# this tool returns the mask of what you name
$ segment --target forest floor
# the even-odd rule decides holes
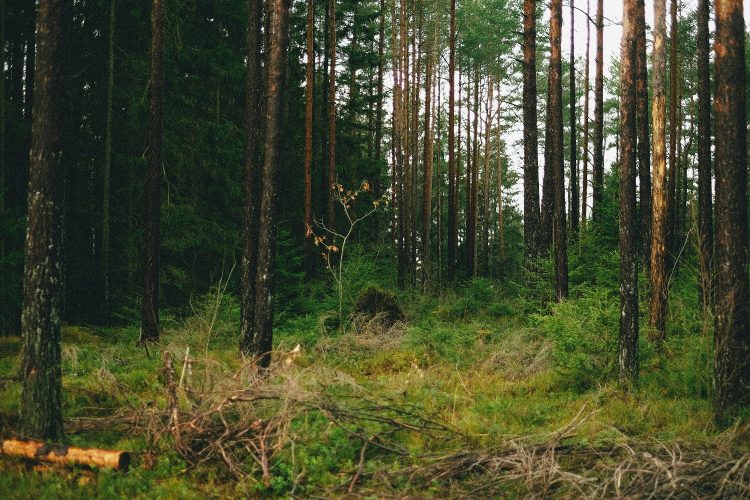
[[[132,451],[136,459],[128,472],[47,467],[6,458],[0,458],[0,498],[186,498],[252,496],[311,497],[475,497],[556,496],[560,497],[731,496],[750,496],[750,428],[747,417],[725,431],[714,427],[710,402],[710,329],[695,308],[692,290],[673,293],[670,338],[663,355],[641,343],[641,386],[629,395],[618,387],[615,377],[618,292],[605,286],[574,290],[574,298],[560,305],[540,306],[516,285],[477,279],[439,297],[410,292],[398,296],[408,320],[389,326],[373,318],[347,321],[343,329],[336,328],[333,313],[283,317],[276,334],[276,360],[269,374],[260,377],[237,357],[237,301],[218,290],[197,302],[187,320],[164,320],[163,343],[148,356],[137,344],[138,328],[101,329],[71,326],[63,330],[63,366],[66,427],[69,444]],[[0,433],[6,436],[17,427],[19,338],[0,337]],[[177,434],[170,422],[169,387],[161,351],[172,353],[181,432]]]

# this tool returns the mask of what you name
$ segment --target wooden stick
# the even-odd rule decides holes
[[[122,451],[112,451],[97,449],[85,449],[74,447],[56,446],[37,441],[26,441],[10,439],[0,441],[0,455],[24,457],[29,459],[66,465],[77,464],[122,470],[127,468],[130,463],[130,453]]]

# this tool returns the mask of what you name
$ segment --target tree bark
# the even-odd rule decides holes
[[[432,46],[428,50],[426,66],[425,91],[424,143],[423,154],[423,165],[424,169],[423,182],[422,226],[423,230],[422,237],[423,248],[422,263],[422,276],[423,288],[428,289],[429,277],[431,266],[430,257],[432,206],[433,157],[434,157],[431,114],[432,108],[432,89],[436,47]]]
[[[654,0],[654,18],[653,81],[652,117],[653,123],[653,174],[651,268],[650,336],[652,340],[662,340],[666,338],[666,318],[668,302],[667,259],[667,202],[666,183],[667,179],[666,162],[666,103],[665,88],[666,66],[666,0]]]
[[[314,247],[312,243],[312,173],[313,151],[313,124],[314,90],[314,23],[315,19],[314,6],[314,0],[307,0],[306,39],[306,94],[305,117],[305,143],[304,176],[305,185],[304,190],[304,209],[306,270],[309,276],[314,271],[315,257]]]
[[[670,147],[668,181],[667,208],[667,223],[668,227],[667,238],[667,255],[668,263],[666,267],[670,268],[676,263],[677,227],[677,202],[676,198],[678,181],[677,176],[678,155],[677,150],[678,139],[677,135],[678,125],[678,94],[677,75],[678,71],[677,54],[677,0],[671,0],[670,54],[670,124],[669,143]]]
[[[536,2],[532,0],[524,0],[523,81],[524,163],[523,171],[524,179],[524,254],[527,262],[539,255],[540,221],[539,190],[538,157],[538,131],[536,107],[537,103],[536,46]]]
[[[503,172],[502,151],[501,118],[500,91],[500,87],[498,83],[498,102],[497,117],[498,121],[497,126],[497,171],[498,211],[498,224],[499,246],[499,274],[502,275],[503,271],[503,264],[505,257],[505,239],[503,205]]]
[[[67,3],[63,0],[41,0],[39,4],[37,23],[37,60],[35,66],[35,78],[32,137],[24,275],[22,318],[22,370],[23,382],[20,403],[20,417],[24,435],[41,439],[60,439],[63,433],[60,332],[60,309],[62,302],[61,266],[62,152],[61,135],[63,86],[62,41],[64,11]]]
[[[486,103],[486,110],[484,146],[484,161],[482,177],[483,194],[482,203],[482,243],[481,248],[480,269],[482,276],[489,277],[489,230],[490,226],[489,213],[490,204],[489,200],[490,190],[490,154],[492,115],[494,100],[494,87],[491,76],[487,81],[488,89],[488,93]]]
[[[603,50],[603,0],[598,0],[598,5],[596,18],[597,38],[596,72],[595,77],[595,98],[593,152],[593,168],[592,191],[593,196],[592,219],[599,220],[601,216],[603,197],[604,167],[603,130],[603,59],[604,55]]]
[[[114,46],[116,11],[116,0],[110,0],[107,64],[106,114],[104,140],[105,141],[103,170],[102,175],[102,211],[101,276],[102,297],[101,308],[101,319],[105,324],[109,324],[110,314],[110,198],[112,147],[114,68]]]
[[[329,0],[328,8],[329,28],[329,64],[328,117],[328,187],[326,225],[333,230],[335,222],[336,174],[336,48],[337,43],[336,32],[336,0]]]
[[[452,284],[455,280],[455,272],[458,235],[457,219],[458,215],[458,204],[456,196],[457,172],[456,164],[455,117],[455,83],[456,61],[456,0],[451,0],[450,7],[449,63],[449,85],[448,124],[448,232],[447,259],[447,281]]]
[[[698,101],[698,200],[699,207],[698,234],[698,249],[700,280],[699,289],[701,305],[704,312],[708,312],[712,302],[713,264],[713,208],[712,193],[711,122],[711,92],[709,50],[709,0],[699,0],[697,14],[697,39]]]
[[[568,297],[567,227],[565,203],[565,185],[562,98],[562,70],[561,47],[562,21],[562,0],[552,0],[550,4],[551,17],[550,22],[550,41],[551,47],[549,81],[550,95],[548,114],[550,148],[549,152],[551,171],[553,176],[554,190],[553,242],[555,251],[555,286],[557,299],[560,301]]]
[[[577,134],[576,125],[577,121],[576,106],[576,75],[575,70],[576,66],[575,61],[575,0],[570,0],[570,14],[571,18],[570,35],[571,44],[569,61],[570,111],[569,123],[570,129],[570,175],[571,197],[570,209],[571,211],[571,230],[575,235],[578,231],[579,227],[580,209],[579,205],[580,197],[580,193],[577,168],[578,168],[577,157],[578,153],[577,144]]]
[[[750,325],[748,321],[748,303],[750,299],[747,262],[747,145],[745,29],[742,0],[717,0],[715,4],[716,20],[715,58],[716,92],[714,104],[716,127],[715,167],[716,171],[716,293],[714,383],[715,389],[714,404],[719,423],[727,423],[736,410],[750,403]]]
[[[638,361],[638,268],[636,226],[636,194],[637,156],[635,148],[638,137],[637,123],[638,91],[634,77],[637,71],[637,43],[639,15],[638,0],[624,0],[623,30],[621,46],[621,76],[620,121],[621,125],[620,150],[621,155],[619,193],[620,206],[619,225],[619,246],[621,263],[619,357],[618,355],[620,382],[630,387],[637,385],[639,368]]]
[[[101,467],[117,470],[126,470],[130,462],[129,452],[94,449],[87,449],[64,446],[51,446],[41,441],[24,441],[12,439],[0,440],[0,455],[23,457],[27,459],[32,460],[68,465],[81,465]]]
[[[591,21],[589,16],[590,12],[590,0],[587,0],[586,17],[586,48],[584,78],[584,137],[583,160],[582,189],[581,212],[581,225],[584,230],[587,223],[589,174],[588,170],[589,164],[590,124],[589,103],[590,105],[590,33]]]
[[[278,174],[282,157],[281,151],[282,139],[282,123],[286,81],[286,61],[289,38],[289,13],[291,0],[273,0],[273,12],[271,22],[271,39],[269,63],[266,73],[266,111],[263,167],[262,171],[257,268],[255,284],[256,294],[251,353],[256,356],[259,365],[265,367],[269,366],[271,359],[273,327],[273,288],[275,276],[275,256],[277,229],[276,210]]]
[[[245,172],[242,269],[241,284],[241,352],[246,355],[252,354],[254,336],[253,331],[255,303],[255,287],[258,251],[261,186],[260,144],[261,136],[261,102],[263,93],[261,75],[261,29],[263,22],[263,0],[248,0],[247,59],[247,67],[246,71],[244,168]]]
[[[647,274],[649,273],[651,250],[651,184],[650,145],[649,106],[646,29],[645,12],[645,0],[636,0],[636,24],[635,28],[636,52],[635,68],[636,74],[636,114],[638,153],[638,160],[640,207],[640,235],[642,246],[642,265]]]
[[[145,237],[143,264],[143,302],[140,343],[159,341],[159,284],[160,262],[160,207],[161,203],[160,180],[162,163],[164,77],[165,9],[165,0],[153,0],[151,18],[151,26],[152,34],[150,60],[150,100],[149,123],[149,146],[147,158],[146,199],[144,219]]]

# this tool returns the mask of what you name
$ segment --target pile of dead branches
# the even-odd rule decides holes
[[[305,442],[310,438],[293,429],[293,423],[311,414],[322,415],[329,423],[342,429],[362,446],[360,469],[364,467],[365,451],[369,446],[395,456],[409,456],[411,452],[402,445],[404,433],[417,433],[436,439],[450,435],[454,432],[445,424],[423,415],[408,405],[375,399],[346,375],[329,369],[297,366],[296,359],[300,352],[298,348],[288,353],[276,353],[271,368],[260,369],[253,359],[233,373],[216,376],[217,366],[200,368],[201,361],[184,356],[181,370],[175,370],[171,354],[164,352],[164,365],[166,404],[155,403],[139,410],[136,427],[147,433],[151,447],[168,437],[179,454],[193,467],[208,462],[222,462],[236,478],[259,477],[268,486],[272,477],[274,459],[292,443]]]

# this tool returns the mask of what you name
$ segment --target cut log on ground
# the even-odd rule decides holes
[[[122,451],[112,451],[97,449],[85,449],[74,447],[50,445],[42,442],[9,439],[0,441],[0,455],[23,457],[28,459],[59,464],[68,465],[76,464],[121,470],[126,469],[130,463],[130,453]]]

